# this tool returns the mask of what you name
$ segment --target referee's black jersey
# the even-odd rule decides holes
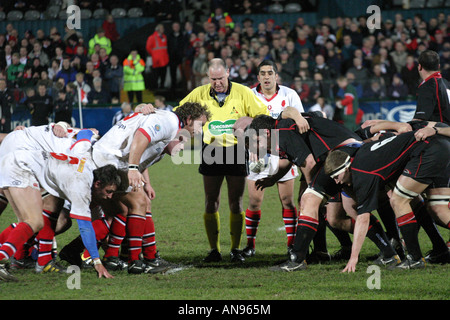
[[[426,79],[419,85],[417,93],[417,105],[414,119],[421,119],[423,120],[440,122],[450,124],[450,86],[448,81],[441,77],[440,72],[436,72]]]
[[[341,124],[323,117],[318,117],[311,113],[302,113],[303,117],[308,121],[310,128],[306,133],[300,134],[294,121],[290,119],[282,119],[279,117],[276,123],[275,129],[278,129],[279,140],[278,143],[280,157],[286,158],[298,166],[301,166],[309,154],[312,154],[317,163],[324,161],[328,152],[339,146],[339,144],[350,138],[361,141],[361,138],[355,133]]]
[[[377,209],[378,205],[378,192],[388,183],[397,179],[402,173],[403,169],[413,155],[417,155],[425,148],[429,141],[416,141],[413,131],[398,135],[387,135],[379,140],[362,145],[356,153],[351,165],[352,181],[352,188],[356,196],[358,205],[357,208],[358,214],[370,212]]]

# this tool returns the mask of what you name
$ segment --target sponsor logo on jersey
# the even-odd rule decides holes
[[[236,120],[237,119],[229,119],[231,120],[222,121],[218,120],[212,121],[209,123],[208,128],[212,135],[219,136],[217,135],[228,134],[233,134],[233,125],[235,124]]]
[[[84,159],[83,157],[80,161],[79,165],[78,166],[77,171],[81,173],[83,172],[86,161],[85,157]]]

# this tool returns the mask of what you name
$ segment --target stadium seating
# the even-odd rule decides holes
[[[127,16],[127,13],[125,9],[121,8],[115,8],[113,9],[112,9],[111,13],[114,18],[123,18]]]
[[[143,10],[140,8],[134,7],[136,8],[130,8],[127,13],[128,17],[133,18],[138,18],[143,16]]]
[[[107,10],[103,8],[100,8],[93,11],[92,18],[97,19],[103,19],[109,14],[108,10]]]
[[[23,13],[21,11],[15,10],[11,10],[7,15],[7,20],[12,21],[18,21],[23,19]]]
[[[284,8],[284,12],[289,13],[296,13],[301,11],[301,5],[297,3],[287,3]]]
[[[29,10],[25,12],[24,17],[25,20],[36,20],[40,19],[41,15],[41,13],[39,11],[35,10]]]

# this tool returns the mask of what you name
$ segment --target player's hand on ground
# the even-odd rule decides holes
[[[128,172],[128,176],[129,184],[132,188],[132,191],[138,191],[144,184],[144,180],[142,174],[137,170],[129,170]]]
[[[348,262],[346,266],[342,271],[343,273],[346,272],[350,273],[351,272],[355,272],[356,270],[356,265],[358,261],[358,258],[355,258],[351,257]]]
[[[101,277],[110,278],[114,278],[107,270],[102,264],[101,264],[94,265],[94,266],[98,274],[98,278],[103,278]]]

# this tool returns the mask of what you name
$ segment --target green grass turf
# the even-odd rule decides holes
[[[73,275],[36,274],[31,270],[15,272],[20,282],[0,282],[0,300],[177,300],[180,307],[185,305],[184,300],[279,300],[445,300],[449,297],[450,280],[448,265],[431,265],[423,270],[391,271],[381,268],[380,277],[380,289],[368,289],[367,281],[374,273],[367,273],[369,264],[366,258],[379,252],[370,240],[365,240],[356,274],[340,273],[346,262],[338,262],[308,266],[308,270],[291,273],[274,273],[267,268],[286,259],[286,239],[276,187],[267,189],[262,209],[262,216],[256,242],[257,255],[241,265],[230,264],[228,255],[230,244],[226,183],[223,189],[220,209],[221,229],[221,245],[224,261],[220,263],[206,264],[201,262],[208,252],[208,246],[203,224],[204,200],[201,176],[197,171],[198,166],[193,164],[174,165],[168,156],[159,163],[150,168],[151,183],[157,193],[152,205],[152,211],[156,226],[157,247],[162,257],[167,260],[192,266],[177,273],[165,275],[129,275],[125,272],[112,272],[114,279],[97,279],[94,270],[83,270],[80,279],[80,289],[69,289],[67,284]],[[79,234],[75,225],[57,238],[59,250]],[[9,207],[0,218],[0,230],[16,220]],[[339,244],[331,232],[327,231],[327,245],[331,253],[339,249]],[[419,234],[423,253],[431,249],[431,244],[422,229]],[[439,229],[445,240],[450,236],[448,230]],[[244,209],[248,204],[247,192],[244,201]],[[243,247],[246,243],[244,230],[242,240]]]

